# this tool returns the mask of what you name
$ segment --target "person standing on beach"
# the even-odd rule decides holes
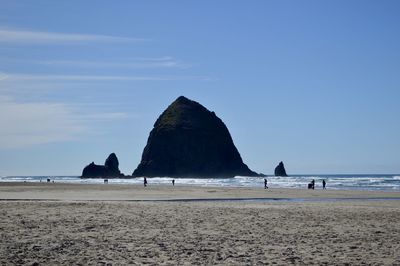
[[[172,180],[172,184],[174,187],[175,183],[175,180],[173,178]]]
[[[145,176],[144,178],[144,187],[148,186],[147,185],[147,180]]]
[[[312,184],[312,188],[314,191],[315,187],[315,180],[313,179],[311,183]]]
[[[268,188],[267,184],[268,182],[266,178],[264,178],[264,189],[267,189]]]
[[[322,181],[323,189],[326,189],[326,181],[323,179]]]

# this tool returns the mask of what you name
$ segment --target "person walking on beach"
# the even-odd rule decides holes
[[[315,180],[313,179],[311,183],[312,184],[312,188],[314,191],[315,187]]]
[[[145,176],[144,178],[144,187],[148,186],[147,185],[147,180]]]
[[[268,188],[267,184],[268,182],[266,178],[264,178],[264,189],[267,189]]]
[[[323,179],[322,181],[323,189],[326,189],[326,181]]]
[[[172,180],[172,184],[174,187],[175,183],[175,180],[173,178]]]

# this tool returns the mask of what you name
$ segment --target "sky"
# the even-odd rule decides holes
[[[284,161],[288,174],[400,173],[400,1],[341,0],[333,1],[306,0],[302,1],[231,1],[227,0],[211,1],[111,1],[93,0],[46,1],[0,0],[0,175],[80,175],[83,167],[93,161],[101,165],[112,151],[117,154],[122,172],[130,175],[138,165],[150,131],[158,116],[179,96],[183,95],[202,104],[225,122],[245,163],[254,171],[271,174],[278,163]]]

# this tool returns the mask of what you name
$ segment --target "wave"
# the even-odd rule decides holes
[[[295,176],[281,177],[270,176],[266,177],[268,181],[268,186],[272,188],[306,188],[308,183],[315,179],[316,185],[316,189],[322,188],[322,179],[326,180],[328,189],[374,190],[381,190],[400,191],[400,175],[293,175]],[[234,178],[209,178],[205,179],[195,178],[175,178],[175,185],[199,186],[234,187],[264,187],[264,178],[255,177],[238,176]],[[104,179],[81,179],[77,176],[0,176],[0,182],[46,182],[47,178],[56,181],[54,182],[71,183],[94,184],[102,184]],[[128,185],[131,184],[143,184],[143,178],[135,178],[133,179],[109,179],[109,183],[114,184]],[[173,178],[163,177],[148,178],[149,185],[171,185]]]

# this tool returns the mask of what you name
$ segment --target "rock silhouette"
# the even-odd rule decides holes
[[[275,169],[275,176],[285,176],[283,177],[287,176],[287,174],[283,163],[282,160]]]
[[[213,177],[258,176],[258,174],[250,170],[246,164],[244,164],[240,155],[234,144],[230,134],[227,128],[220,118],[217,117],[215,113],[208,110],[200,104],[184,97],[180,96],[162,113],[155,123],[143,152],[141,161],[137,168],[132,175],[136,177],[142,176],[153,177],[157,176],[206,178]]]
[[[83,170],[81,178],[112,178],[123,177],[124,175],[120,173],[119,166],[119,162],[117,157],[115,153],[111,153],[108,157],[105,162],[105,165],[97,165],[93,162],[86,166]]]
[[[111,153],[108,157],[105,162],[105,168],[111,173],[115,175],[120,175],[119,164],[119,163],[118,159],[115,153]]]

